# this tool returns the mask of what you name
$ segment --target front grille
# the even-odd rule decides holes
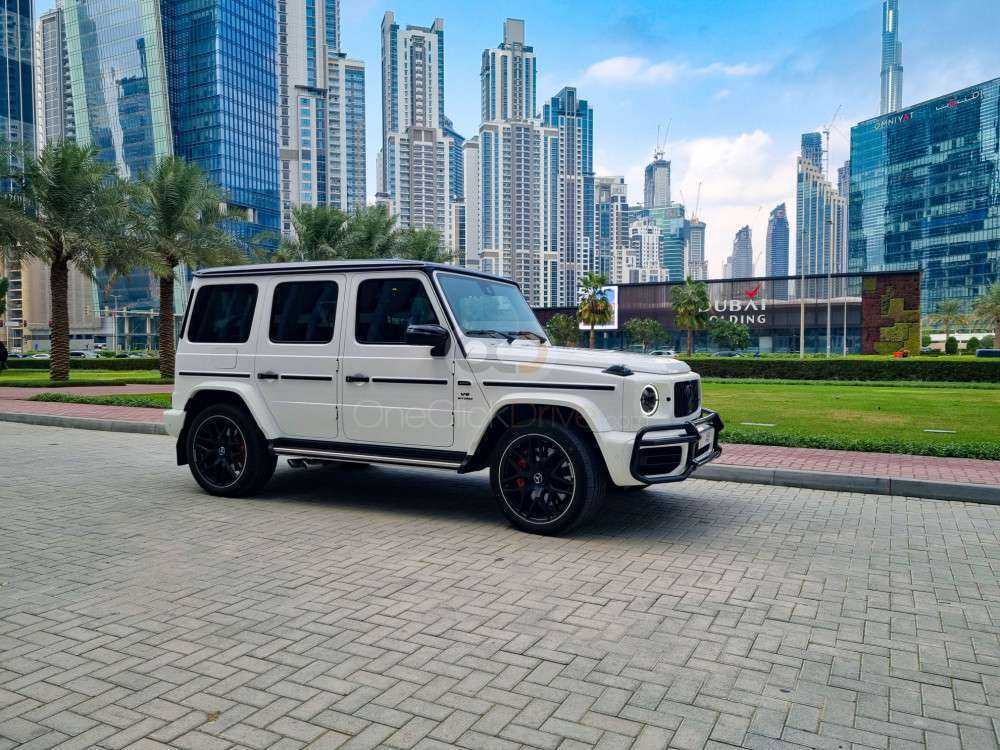
[[[674,413],[676,417],[685,417],[697,411],[700,405],[700,380],[690,380],[675,383],[674,388]]]
[[[681,446],[663,446],[661,447],[640,447],[635,469],[637,473],[646,476],[655,476],[670,473],[677,469],[681,462],[682,450]]]

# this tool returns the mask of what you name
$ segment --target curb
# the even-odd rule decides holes
[[[141,434],[166,435],[164,426],[158,423],[121,420],[89,418],[58,415],[39,414],[16,412],[0,412],[0,421],[46,426]]]
[[[1000,486],[948,483],[908,478],[897,478],[844,475],[826,472],[748,467],[723,464],[711,464],[699,468],[691,476],[702,480],[770,485],[822,490],[885,495],[1000,505]],[[12,412],[0,412],[0,420],[27,424],[139,434],[166,435],[165,427],[159,423]]]
[[[991,485],[950,483],[908,478],[875,477],[837,474],[826,472],[749,467],[721,464],[711,464],[697,469],[692,477],[707,480],[771,485],[823,490],[898,496],[1000,505],[1000,487]]]

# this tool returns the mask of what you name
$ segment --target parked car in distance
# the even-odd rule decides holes
[[[499,508],[516,527],[534,533],[556,534],[599,512],[606,488],[639,489],[655,483],[680,481],[719,455],[720,417],[702,406],[699,376],[686,364],[667,357],[551,346],[519,288],[508,280],[460,268],[422,262],[385,260],[267,264],[208,269],[195,272],[190,303],[178,341],[172,408],[164,413],[166,431],[176,438],[177,464],[188,464],[196,481],[210,494],[241,497],[261,490],[273,475],[279,455],[294,466],[379,463],[470,472],[488,468]]]
[[[29,359],[38,359],[40,360],[45,359],[49,359],[50,355],[46,352],[39,352],[34,354],[30,355]]]
[[[729,350],[723,350],[715,352],[710,356],[723,357],[741,357],[742,353],[737,351]]]
[[[652,356],[657,356],[676,357],[676,351],[672,349],[656,349],[647,353]]]
[[[1000,358],[1000,349],[996,348],[991,349],[978,349],[976,352],[976,357],[983,358]]]

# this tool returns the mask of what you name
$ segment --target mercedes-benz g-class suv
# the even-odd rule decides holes
[[[196,481],[210,494],[243,496],[261,490],[274,473],[279,455],[300,466],[316,462],[379,463],[470,472],[488,468],[499,507],[516,527],[535,533],[559,533],[596,512],[607,488],[632,489],[681,480],[719,455],[720,417],[702,407],[699,377],[685,364],[668,357],[552,346],[516,284],[506,279],[446,265],[388,260],[383,261],[283,263],[217,268],[196,272],[179,338],[172,408],[165,413],[166,429],[177,438],[177,464],[188,464]]]

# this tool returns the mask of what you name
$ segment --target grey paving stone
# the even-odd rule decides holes
[[[7,424],[0,428],[0,455],[17,457],[0,482],[0,541],[5,569],[0,618],[0,747],[201,750],[372,748],[707,748],[842,748],[998,750],[1000,666],[1000,507],[772,486],[695,481],[645,491],[641,499],[611,495],[601,518],[563,540],[519,534],[498,517],[484,474],[463,477],[398,469],[293,471],[283,467],[259,498],[231,499],[207,497],[173,460],[169,438]]]

